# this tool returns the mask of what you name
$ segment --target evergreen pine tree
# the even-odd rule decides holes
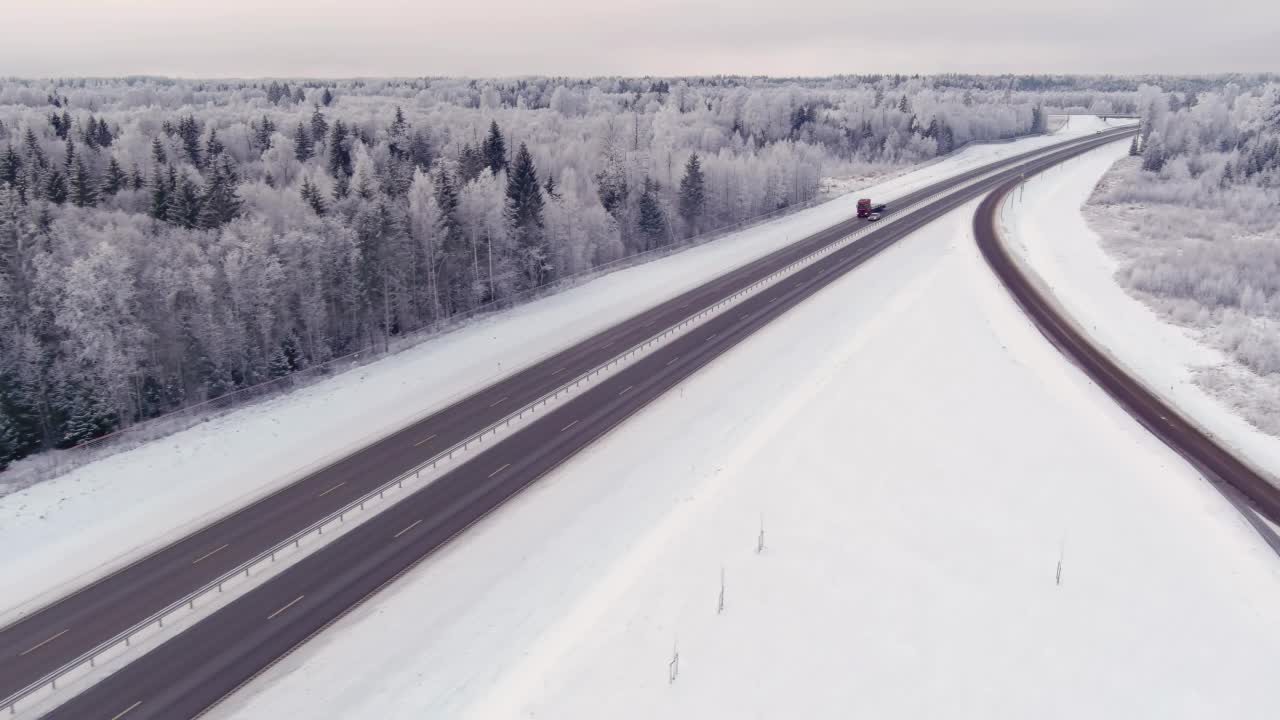
[[[469,143],[465,143],[460,152],[459,159],[459,180],[463,184],[476,180],[487,165],[483,152]]]
[[[321,101],[324,106],[328,107],[332,102],[334,96],[333,95],[328,87],[326,87],[323,92],[321,97]]]
[[[6,410],[0,406],[0,471],[5,470],[11,462],[17,459],[17,431]]]
[[[526,145],[521,142],[507,179],[505,215],[523,267],[527,287],[538,286],[544,281],[547,246],[543,228],[543,213],[544,203],[534,164]]]
[[[225,146],[218,137],[217,128],[211,128],[209,136],[206,142],[205,151],[205,160],[209,165],[213,165],[218,162],[225,150]]]
[[[169,199],[169,186],[162,172],[161,166],[158,164],[153,167],[151,186],[151,201],[149,214],[156,220],[166,221]]]
[[[705,208],[706,201],[705,190],[705,181],[697,153],[692,153],[686,164],[685,172],[680,184],[679,199],[679,212],[690,234],[697,234]]]
[[[318,105],[315,105],[310,121],[311,133],[312,139],[314,143],[319,143],[324,141],[328,132],[329,128],[328,124]]]
[[[76,161],[76,154],[74,141],[69,135],[65,141],[64,164],[64,169],[69,176]]]
[[[273,122],[265,113],[260,122],[255,124],[255,145],[260,153],[263,153],[271,147],[271,140],[276,128]]]
[[[98,147],[97,142],[97,119],[91,114],[81,133],[82,142],[90,149],[95,149]]]
[[[302,122],[299,122],[295,130],[294,137],[294,141],[295,157],[300,163],[304,163],[312,157],[313,153],[313,141],[310,132]]]
[[[646,247],[652,247],[662,244],[667,238],[666,220],[658,196],[661,187],[659,183],[646,176],[643,183],[643,187],[639,202],[638,230],[640,234],[646,241]]]
[[[544,192],[546,193],[547,197],[553,200],[559,200],[561,197],[554,179],[553,175],[549,174],[544,185]]]
[[[54,170],[48,176],[44,190],[44,197],[51,202],[57,205],[61,205],[65,203],[68,198],[68,188],[65,175],[60,170]]]
[[[109,148],[115,140],[114,136],[106,120],[104,119],[99,119],[95,135],[96,139],[96,145],[101,148]]]
[[[199,189],[194,182],[184,176],[178,182],[176,190],[170,193],[169,204],[166,210],[166,220],[170,223],[184,228],[191,229],[198,227],[202,208],[201,194]]]
[[[29,126],[24,136],[24,147],[27,160],[32,163],[35,167],[42,169],[47,166],[47,158],[33,130]]]
[[[242,209],[243,202],[236,193],[235,183],[236,179],[234,172],[230,165],[230,159],[224,158],[222,162],[213,169],[203,196],[197,222],[198,227],[205,229],[216,229],[238,217]]]
[[[482,152],[486,164],[495,175],[506,166],[506,145],[498,124],[492,120],[488,135],[482,144]]]
[[[1132,139],[1130,147],[1128,152],[1129,156],[1137,156],[1141,155],[1138,141],[1138,137],[1136,133]]]
[[[90,207],[96,205],[98,201],[98,195],[97,182],[88,171],[82,158],[76,161],[76,167],[71,179],[70,188],[70,194],[73,204],[79,207]]]
[[[167,153],[160,139],[158,137],[153,138],[152,149],[152,157],[154,165],[162,166],[168,164]]]
[[[102,186],[102,192],[109,196],[113,196],[127,185],[128,179],[124,173],[116,158],[111,156]]]
[[[323,197],[316,186],[311,182],[309,178],[304,178],[303,184],[301,190],[301,197],[311,208],[317,216],[324,216],[327,211],[327,208]]]
[[[409,125],[400,106],[396,106],[394,119],[388,129],[388,149],[393,158],[400,159],[406,156],[409,150],[409,140],[408,135]]]
[[[1146,140],[1142,149],[1143,162],[1142,166],[1145,171],[1158,172],[1163,168],[1166,161],[1165,150],[1163,140],[1158,131],[1154,131]]]
[[[136,191],[142,190],[145,186],[145,179],[137,163],[134,163],[131,168],[129,179],[129,184],[132,189]]]
[[[337,178],[349,178],[353,172],[350,146],[348,142],[348,131],[346,125],[340,120],[335,120],[332,126],[328,144],[329,150],[329,160],[328,167],[330,174]]]
[[[18,184],[19,178],[22,174],[22,161],[20,156],[15,150],[12,145],[8,145],[3,158],[0,158],[0,183],[4,183],[15,186]]]
[[[432,150],[428,136],[421,129],[414,132],[409,144],[409,154],[414,166],[424,172],[429,171],[432,163]]]
[[[198,121],[191,115],[180,117],[178,125],[178,134],[182,144],[183,150],[189,161],[195,168],[204,168],[204,160],[200,140],[201,129]]]

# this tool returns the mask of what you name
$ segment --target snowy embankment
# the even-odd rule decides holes
[[[1116,143],[1076,159],[1028,182],[1024,192],[1013,195],[1003,218],[1010,245],[1043,280],[1066,312],[1119,362],[1161,396],[1259,470],[1275,479],[1280,473],[1280,438],[1261,431],[1248,422],[1245,414],[1204,389],[1204,374],[1246,376],[1249,371],[1221,352],[1197,340],[1194,331],[1165,322],[1152,308],[1125,291],[1115,279],[1121,262],[1107,253],[1097,233],[1092,230],[1081,210],[1100,179],[1115,162],[1126,156],[1127,143]]]
[[[214,710],[210,717],[549,718],[1029,718],[1273,718],[1280,696],[1272,671],[1280,661],[1280,564],[1230,504],[1060,356],[1026,320],[985,266],[971,238],[972,203],[929,226],[813,297],[660,399]],[[678,677],[667,682],[674,651],[678,651]],[[724,611],[717,613],[723,571]],[[755,552],[762,523],[765,549]]]
[[[77,469],[61,477],[0,497],[0,547],[6,548],[6,561],[0,568],[0,622],[102,574],[312,470],[552,352],[725,271],[853,215],[858,195],[852,194],[657,261],[612,273],[570,290],[485,319],[401,353],[297,391],[218,417],[207,423]],[[1095,124],[1078,119],[1070,129],[1053,136],[969,148],[919,170],[866,189],[861,193],[888,199],[995,160],[1096,130]]]

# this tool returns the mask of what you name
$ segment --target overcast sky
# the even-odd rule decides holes
[[[1179,0],[977,0],[945,2],[910,0],[772,0],[766,3],[697,0],[325,0],[2,0],[0,12],[0,75],[37,76],[149,74],[204,77],[485,75],[662,75],[719,74],[815,75],[874,72],[930,73],[951,72],[1193,73],[1280,70],[1280,3],[1269,0],[1198,2]]]

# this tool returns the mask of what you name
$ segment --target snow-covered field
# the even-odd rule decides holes
[[[1127,154],[1127,143],[1116,143],[1076,159],[1029,182],[1023,194],[1013,196],[1006,215],[1006,236],[1053,292],[1066,311],[1104,347],[1149,386],[1272,478],[1280,475],[1280,438],[1262,432],[1246,421],[1246,415],[1206,390],[1199,380],[1210,369],[1216,377],[1247,376],[1249,371],[1221,352],[1198,341],[1193,331],[1164,322],[1151,308],[1125,291],[1114,278],[1120,262],[1109,254],[1080,211],[1099,180],[1115,162]]]
[[[399,354],[295,392],[222,416],[202,425],[82,467],[62,477],[0,497],[0,544],[7,556],[0,568],[0,622],[98,576],[331,460],[551,352],[734,267],[853,215],[857,195],[850,195],[658,261],[606,275],[581,286],[482,321]],[[1073,118],[1071,127],[1055,136],[971,147],[927,167],[866,189],[864,193],[889,199],[948,176],[1005,157],[1093,131],[1101,125],[1096,119]]]
[[[912,236],[772,324],[542,481],[219,707],[212,717],[545,718],[1138,718],[1273,718],[1280,703],[1280,562],[1236,511],[1174,454],[1137,425],[1039,335],[995,281],[973,245],[970,204]],[[668,683],[669,663],[677,650],[679,677]],[[716,613],[722,571],[725,579],[724,613]],[[762,523],[766,550],[755,553]]]

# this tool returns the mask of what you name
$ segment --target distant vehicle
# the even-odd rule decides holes
[[[879,219],[879,215],[887,208],[884,203],[873,205],[869,198],[863,198],[858,200],[857,207],[857,217],[872,220],[871,215],[876,215],[875,219]]]
[[[871,222],[878,221],[881,217],[881,213],[873,211],[866,216],[866,219]]]

